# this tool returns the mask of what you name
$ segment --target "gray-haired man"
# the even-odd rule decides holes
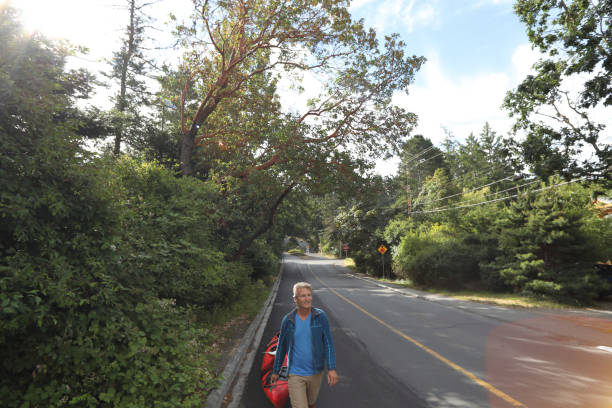
[[[306,282],[297,282],[293,288],[294,301],[297,307],[285,316],[282,321],[278,345],[271,377],[271,382],[276,383],[285,355],[288,354],[289,392],[292,408],[314,408],[322,382],[323,370],[327,367],[327,382],[332,387],[339,381],[336,369],[335,350],[327,316],[323,310],[312,307],[312,286]]]

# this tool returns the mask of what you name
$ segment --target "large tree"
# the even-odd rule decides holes
[[[516,13],[526,25],[530,41],[544,56],[534,65],[535,73],[528,76],[515,90],[508,93],[504,105],[516,119],[515,130],[523,129],[528,133],[522,145],[525,159],[537,174],[544,178],[555,172],[563,173],[566,177],[585,176],[610,182],[612,178],[612,146],[605,140],[606,123],[595,120],[593,109],[602,110],[609,118],[612,101],[612,29],[611,25],[612,3],[608,0],[599,1],[579,0],[570,1],[558,0],[518,0],[515,6]],[[577,93],[570,90],[576,83],[580,83],[580,89]]]
[[[386,37],[384,44],[380,45],[374,32],[364,28],[362,22],[352,22],[344,2],[277,2],[231,1],[227,2],[196,2],[196,16],[192,27],[179,27],[180,36],[187,50],[182,65],[167,84],[172,89],[182,77],[183,84],[180,101],[182,144],[180,157],[183,174],[211,178],[222,185],[223,204],[228,214],[220,224],[222,231],[242,231],[235,251],[238,257],[260,236],[270,229],[281,205],[293,191],[320,192],[342,182],[349,183],[356,175],[370,169],[375,159],[398,151],[404,137],[408,135],[416,122],[416,116],[391,105],[392,92],[406,89],[424,59],[405,55],[405,44],[395,36]],[[277,83],[281,75],[298,75],[310,72],[321,82],[320,96],[310,99],[306,111],[299,112],[281,107]]]
[[[182,112],[182,133],[181,162],[183,175],[194,174],[193,154],[198,138],[232,131],[234,125],[226,122],[222,128],[211,128],[211,117],[223,101],[240,98],[243,90],[265,73],[283,71],[295,74],[311,72],[322,82],[322,93],[311,101],[308,111],[293,117],[293,131],[285,133],[284,139],[261,150],[258,166],[266,168],[279,163],[292,151],[308,149],[326,152],[351,145],[360,153],[375,156],[387,154],[389,149],[380,146],[396,147],[398,135],[404,133],[405,126],[414,122],[414,116],[391,106],[389,99],[393,91],[405,89],[424,59],[405,55],[404,44],[394,36],[387,37],[382,48],[373,31],[364,29],[362,21],[353,22],[348,11],[348,2],[306,1],[276,1],[264,2],[252,0],[210,1],[196,0],[194,20],[191,26],[179,26],[178,31],[186,50],[182,67],[187,75],[180,105]],[[185,102],[190,91],[195,93],[197,102],[191,108]]]

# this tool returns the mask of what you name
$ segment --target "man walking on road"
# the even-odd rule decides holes
[[[271,378],[271,383],[275,383],[278,379],[285,355],[288,354],[289,394],[292,408],[314,408],[319,392],[325,366],[327,366],[327,381],[331,388],[339,381],[336,369],[335,352],[328,319],[326,314],[320,309],[312,307],[312,286],[306,282],[297,282],[293,288],[294,301],[298,307],[286,315],[282,321],[280,335]]]

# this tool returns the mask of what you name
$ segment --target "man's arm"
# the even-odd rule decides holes
[[[270,377],[270,382],[275,383],[278,379],[280,371],[281,370],[285,355],[287,352],[286,338],[287,326],[286,315],[282,321],[281,326],[274,363],[272,373]]]
[[[323,313],[322,316],[323,338],[325,350],[326,361],[328,370],[335,372],[336,368],[336,361],[335,350],[332,336],[328,319],[325,313]],[[336,377],[337,380],[337,374]]]

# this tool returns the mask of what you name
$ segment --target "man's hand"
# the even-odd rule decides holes
[[[279,375],[277,374],[271,374],[270,378],[270,382],[271,384],[275,384],[277,381],[279,377]]]
[[[338,380],[338,375],[336,371],[337,370],[329,370],[327,374],[327,380],[330,387],[332,387],[337,384]]]

